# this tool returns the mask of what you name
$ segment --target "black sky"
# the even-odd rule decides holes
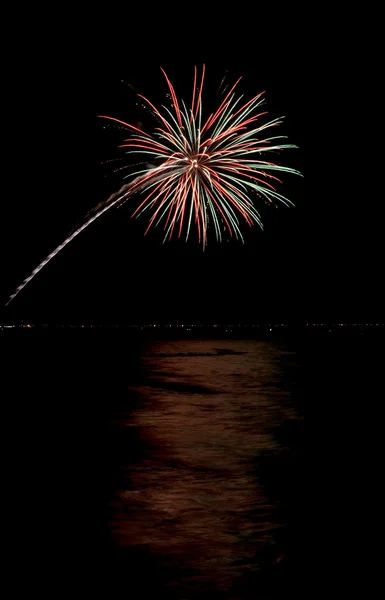
[[[231,81],[243,76],[240,88],[248,98],[265,89],[268,115],[287,117],[281,129],[299,149],[287,152],[282,160],[303,172],[303,179],[287,175],[281,189],[297,206],[292,209],[263,210],[264,233],[256,227],[249,232],[245,246],[235,243],[209,246],[204,253],[196,244],[169,244],[161,246],[157,235],[143,238],[143,223],[130,219],[129,210],[121,209],[108,213],[73,240],[0,314],[2,320],[149,322],[153,321],[336,322],[383,321],[382,267],[378,198],[372,197],[370,206],[365,205],[361,189],[351,184],[356,168],[346,160],[347,151],[339,126],[343,107],[336,103],[334,116],[323,69],[310,59],[309,32],[288,26],[284,37],[271,25],[261,37],[223,37],[219,29],[210,40],[205,28],[199,30],[199,42],[184,39],[195,32],[176,27],[177,39],[159,34],[154,37],[142,29],[144,15],[130,23],[130,35],[123,37],[105,26],[90,34],[71,37],[71,30],[55,39],[55,30],[29,45],[25,43],[19,64],[8,71],[6,133],[9,153],[5,162],[6,193],[2,204],[2,254],[1,299],[4,303],[10,293],[68,234],[79,219],[118,188],[119,180],[105,162],[117,155],[114,136],[103,128],[104,123],[96,116],[101,113],[133,120],[141,119],[132,91],[123,80],[151,99],[161,101],[167,90],[159,67],[164,67],[181,96],[189,98],[194,64],[206,64],[208,85],[218,85],[226,70]]]

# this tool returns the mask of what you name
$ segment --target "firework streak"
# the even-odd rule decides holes
[[[294,203],[276,191],[275,184],[281,182],[274,173],[285,172],[300,175],[299,171],[261,159],[269,152],[277,152],[297,146],[279,143],[285,136],[274,136],[264,137],[266,132],[282,123],[282,117],[259,124],[259,120],[268,113],[259,111],[264,101],[263,92],[243,104],[241,96],[236,96],[235,89],[240,79],[226,92],[217,109],[204,122],[202,118],[202,95],[205,72],[204,65],[199,79],[195,68],[191,106],[188,110],[184,102],[179,100],[166,73],[162,70],[167,82],[172,103],[170,109],[164,106],[160,112],[146,97],[139,95],[156,119],[158,126],[151,134],[118,119],[102,115],[99,116],[123,127],[129,134],[120,147],[136,157],[144,155],[146,162],[143,169],[131,173],[127,176],[131,181],[92,210],[86,217],[84,223],[72,232],[67,239],[41,262],[8,299],[7,304],[33,279],[38,272],[84,229],[108,210],[129,200],[134,195],[143,196],[131,216],[138,216],[146,212],[150,215],[146,233],[153,226],[162,223],[165,231],[164,241],[169,240],[174,236],[189,238],[193,224],[203,248],[207,245],[209,228],[213,228],[217,242],[229,236],[243,241],[240,225],[240,219],[250,225],[257,224],[262,228],[260,216],[253,202],[253,198],[274,204],[282,203],[288,206]]]

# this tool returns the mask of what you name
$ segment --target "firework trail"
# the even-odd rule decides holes
[[[297,146],[280,142],[285,136],[264,137],[266,131],[282,123],[282,117],[263,123],[257,122],[268,113],[259,109],[264,102],[263,92],[242,105],[242,96],[236,96],[235,90],[241,78],[232,86],[227,83],[225,74],[218,89],[223,98],[216,110],[204,121],[202,114],[202,98],[205,69],[204,64],[199,82],[196,66],[190,109],[178,97],[165,71],[161,69],[166,79],[171,107],[162,106],[162,113],[144,96],[137,93],[158,124],[152,134],[114,117],[99,115],[130,134],[120,146],[126,153],[145,158],[142,169],[128,174],[130,181],[88,213],[83,224],[78,227],[52,252],[46,257],[10,296],[6,305],[69,243],[89,225],[108,210],[124,203],[134,195],[145,195],[131,216],[136,217],[146,212],[151,213],[145,235],[153,225],[164,223],[165,241],[176,235],[187,240],[194,224],[203,247],[207,245],[209,228],[214,230],[217,241],[221,241],[225,235],[244,241],[240,226],[240,218],[250,226],[256,224],[263,227],[252,197],[274,204],[294,205],[291,201],[276,191],[275,185],[282,182],[274,173],[283,172],[301,175],[299,171],[263,159],[267,152],[274,153]],[[117,170],[132,169],[132,164],[128,164]]]
[[[107,211],[129,196],[130,190],[127,191],[131,184],[126,184],[117,192],[113,194],[105,201],[98,205],[88,213],[83,224],[71,232],[71,234],[34,269],[30,275],[21,283],[9,297],[5,305],[6,307],[40,271],[49,262],[69,243],[89,225]]]

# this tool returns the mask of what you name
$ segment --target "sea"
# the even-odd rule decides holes
[[[27,594],[48,597],[160,598],[178,600],[205,598],[233,600],[310,597],[306,574],[318,543],[315,533],[319,517],[312,480],[322,481],[336,455],[333,419],[340,427],[359,394],[361,411],[365,391],[367,405],[371,402],[368,383],[378,371],[384,333],[355,327],[347,332],[340,329],[238,331],[220,330],[162,330],[106,328],[34,328],[0,330],[3,452],[3,567],[12,585],[12,598]],[[309,453],[308,422],[313,423],[315,416],[321,427],[322,453],[325,472],[319,473],[320,463]],[[332,486],[325,482],[320,487],[329,491]]]

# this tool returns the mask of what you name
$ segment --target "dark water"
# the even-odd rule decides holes
[[[369,597],[376,545],[369,537],[371,531],[381,540],[378,526],[382,512],[376,508],[382,472],[380,447],[383,437],[381,411],[383,394],[384,334],[325,332],[319,335],[266,335],[258,339],[205,338],[197,339],[151,339],[117,331],[15,331],[0,331],[1,364],[2,486],[2,568],[15,597],[34,594],[49,598],[78,594],[86,597],[127,598],[151,597],[184,600],[199,598],[230,599],[316,597],[322,585],[343,595],[349,587]],[[305,454],[305,416],[307,437]]]
[[[177,599],[213,598],[228,599],[312,597],[326,577],[337,577],[347,556],[361,555],[373,546],[357,543],[364,513],[369,520],[367,485],[363,483],[373,471],[365,449],[374,432],[383,390],[384,336],[361,333],[263,337],[259,339],[148,339],[123,332],[83,331],[22,331],[1,331],[3,563],[15,596],[29,592],[48,598],[76,592],[86,597],[131,598],[146,596]],[[312,429],[305,460],[305,415]],[[318,573],[308,583],[314,564]]]
[[[375,572],[380,573],[382,507],[381,502],[385,344],[384,331],[330,331],[282,336],[272,333],[258,339],[205,338],[155,340],[118,331],[7,331],[0,331],[1,366],[2,488],[2,567],[4,584],[14,598],[31,594],[49,598],[78,595],[85,597],[126,598],[152,597],[185,600],[200,598],[238,599],[313,598],[321,593],[344,596],[353,591],[363,597],[376,597]]]

